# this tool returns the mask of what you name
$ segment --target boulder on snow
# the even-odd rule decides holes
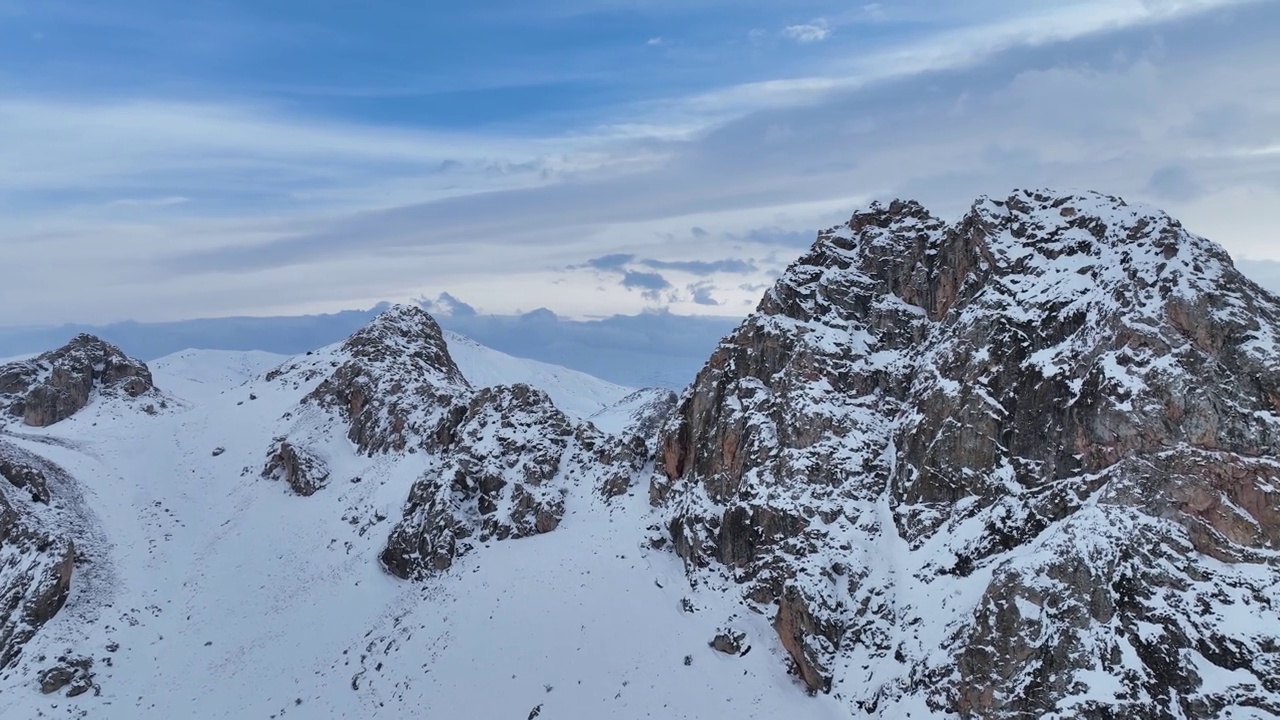
[[[721,653],[732,655],[739,655],[743,648],[742,644],[746,637],[745,633],[724,629],[717,634],[709,644],[710,647]]]
[[[75,697],[91,689],[94,685],[93,658],[81,656],[63,656],[58,659],[59,663],[41,672],[37,678],[42,694],[52,694],[66,688],[66,697]]]
[[[326,464],[322,459],[304,448],[296,447],[284,438],[277,438],[264,467],[262,474],[264,478],[286,482],[295,493],[305,497],[310,496],[327,484],[330,474]]]

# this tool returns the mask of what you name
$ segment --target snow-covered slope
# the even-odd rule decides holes
[[[575,418],[586,418],[617,402],[632,393],[634,389],[608,382],[584,373],[559,366],[523,358],[517,358],[479,344],[470,339],[452,332],[444,331],[450,354],[470,384],[475,387],[486,387],[498,385],[526,384],[546,392],[560,410]]]
[[[113,581],[92,594],[75,583],[69,604],[24,652],[24,662],[0,681],[0,718],[81,717],[105,720],[200,718],[524,718],[541,706],[540,718],[841,717],[829,702],[812,702],[778,668],[783,661],[766,619],[743,611],[732,598],[700,600],[690,612],[681,603],[691,593],[677,559],[642,542],[649,507],[641,491],[606,505],[590,487],[574,488],[562,526],[548,535],[494,544],[460,560],[448,574],[423,584],[405,583],[381,571],[377,562],[389,526],[422,464],[416,460],[342,456],[333,469],[343,482],[306,499],[241,469],[258,463],[262,428],[295,399],[268,391],[247,402],[247,392],[229,393],[174,416],[104,416],[92,410],[17,443],[54,458],[79,478],[110,542],[87,559],[113,567]],[[95,691],[76,698],[40,695],[33,677],[67,650],[93,657]],[[752,650],[745,658],[727,657],[707,647],[720,626],[734,617]]]
[[[177,400],[174,412],[151,415],[114,404],[93,404],[51,428],[15,430],[8,440],[65,468],[96,515],[98,541],[85,544],[83,566],[108,571],[109,578],[87,583],[78,569],[67,606],[26,647],[18,664],[2,673],[0,718],[86,717],[95,719],[293,717],[305,718],[508,717],[575,718],[711,717],[730,712],[740,717],[833,717],[831,704],[807,702],[802,689],[776,671],[783,659],[766,622],[729,599],[692,601],[677,558],[648,545],[649,513],[643,487],[607,501],[590,481],[567,486],[566,513],[556,531],[515,541],[488,541],[440,576],[413,584],[383,572],[377,560],[412,485],[433,462],[429,453],[363,455],[338,432],[325,447],[333,482],[305,499],[259,476],[263,449],[283,414],[293,411],[322,377],[296,384],[250,375],[273,359],[194,351],[155,363],[154,382]],[[74,698],[38,692],[39,672],[61,664],[59,656],[91,658],[92,690]],[[745,634],[746,657],[729,657],[707,646],[724,624],[731,624]],[[479,370],[491,379],[569,378],[540,367],[531,373],[505,364]],[[476,349],[465,363],[474,371],[485,354]]]
[[[188,349],[148,362],[154,375],[161,378],[160,386],[181,397],[196,399],[203,398],[211,392],[220,392],[239,386],[287,360],[288,356],[260,351],[242,351],[195,349]]]
[[[647,437],[654,435],[659,427],[645,424],[647,420],[666,417],[674,407],[677,397],[674,392],[661,388],[647,388],[633,392],[592,414],[588,418],[592,425],[607,433],[618,434],[631,430]]]

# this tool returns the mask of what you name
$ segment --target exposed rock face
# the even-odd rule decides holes
[[[392,532],[381,560],[390,572],[403,578],[421,577],[447,568],[476,541],[515,539],[553,531],[565,513],[566,482],[593,460],[583,448],[578,431],[542,391],[523,385],[488,387],[474,394],[459,424],[450,433],[455,442],[438,459],[437,465],[414,485],[401,520]]]
[[[894,718],[911,709],[973,717],[1218,717],[1241,705],[1280,714],[1280,709],[1280,392],[1280,302],[1237,273],[1225,251],[1156,211],[1104,196],[1019,192],[1003,200],[980,199],[962,220],[950,226],[911,201],[874,206],[825,233],[763,299],[756,313],[718,347],[664,430],[650,496],[668,514],[670,538],[696,581],[736,580],[746,598],[773,613],[779,636],[811,690],[837,692],[856,711]],[[1222,622],[1225,608],[1257,622]]]
[[[0,458],[0,475],[14,487],[28,491],[32,500],[47,505],[50,499],[50,495],[44,473],[38,468],[20,461]]]
[[[440,328],[425,310],[412,306],[396,306],[346,340],[341,347],[349,358],[308,396],[307,400],[321,407],[334,409],[344,415],[350,424],[349,438],[364,453],[402,451],[411,443],[430,447],[448,442],[437,426],[455,405],[457,394],[470,388],[450,356]]]
[[[627,494],[637,482],[643,480],[641,473],[652,455],[651,449],[644,436],[638,435],[615,437],[600,437],[597,433],[580,433],[580,439],[585,449],[592,453],[595,463],[603,472],[602,480],[599,484],[600,495],[607,499],[615,498]]]
[[[66,419],[87,405],[95,392],[105,396],[120,396],[135,398],[154,391],[151,374],[145,363],[127,357],[116,347],[89,334],[81,334],[61,348],[41,355],[33,359],[0,366],[0,410],[30,426],[48,426]]]
[[[600,486],[600,494],[607,499],[626,494],[640,477],[640,472],[654,455],[659,432],[674,411],[678,397],[673,391],[659,388],[646,388],[635,392],[592,417],[590,422],[614,426],[613,437],[605,441],[591,440],[584,435],[583,444],[595,453],[597,462],[606,472]],[[601,438],[601,433],[586,433],[592,437]]]
[[[272,441],[262,476],[287,482],[296,494],[308,496],[324,488],[331,474],[325,448],[336,427],[345,426],[347,436],[360,454],[421,453],[430,468],[412,487],[402,516],[390,534],[381,561],[390,572],[402,578],[420,578],[445,569],[478,542],[521,538],[553,531],[564,516],[568,488],[579,481],[598,488],[610,481],[628,488],[650,455],[646,444],[632,436],[614,437],[570,420],[543,391],[521,384],[474,389],[469,385],[451,357],[438,324],[418,306],[396,306],[338,345],[295,359],[268,374],[266,380],[308,389],[297,408],[288,414],[290,429]],[[659,410],[641,412],[639,423]]]
[[[284,417],[290,424],[268,449],[262,477],[286,481],[298,495],[311,495],[326,484],[329,474],[323,446],[331,439],[334,426],[339,423],[359,453],[370,455],[419,451],[438,452],[453,444],[452,432],[465,412],[472,391],[449,354],[440,328],[432,317],[418,306],[394,306],[340,344],[298,357],[267,374],[265,380],[309,389],[297,408]]]
[[[0,468],[8,468],[14,476],[39,479],[43,500],[33,496],[37,494],[30,484],[15,487],[0,482],[0,669],[14,664],[26,642],[63,607],[70,590],[76,552],[73,542],[43,517],[47,512],[48,490],[44,483],[46,473],[56,469],[39,467],[36,459],[0,441]]]

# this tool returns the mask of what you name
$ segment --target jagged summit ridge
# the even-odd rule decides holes
[[[1186,298],[1219,293],[1225,274],[1257,296],[1266,292],[1236,273],[1229,255],[1217,244],[1185,231],[1178,221],[1158,210],[1096,193],[1054,194],[1047,191],[1019,191],[1004,199],[980,198],[963,218],[951,225],[933,215],[917,202],[896,200],[888,204],[874,203],[842,225],[821,232],[812,250],[793,264],[782,281],[767,293],[758,309],[767,314],[779,314],[778,302],[787,297],[805,300],[804,285],[830,273],[859,272],[866,274],[864,288],[900,298],[938,320],[980,291],[1001,294],[1010,307],[1074,310],[1153,310],[1171,295]],[[820,299],[818,305],[788,309],[788,315],[824,314]],[[837,282],[829,276],[818,285]]]
[[[347,427],[346,437],[355,453],[369,457],[415,455],[424,468],[413,487],[380,557],[383,567],[401,578],[423,578],[447,569],[477,543],[525,537],[554,531],[565,513],[570,487],[583,484],[607,495],[626,491],[649,456],[645,442],[634,437],[637,432],[651,434],[671,408],[659,404],[638,409],[613,433],[602,432],[589,423],[571,420],[545,392],[522,382],[474,388],[453,360],[443,331],[420,306],[393,306],[343,342],[297,358],[268,373],[265,379],[304,394],[281,420],[288,425],[270,445],[262,476],[285,481],[297,495],[311,496],[331,483],[335,458],[346,451],[332,443],[335,428]]]
[[[1280,362],[1275,343],[1280,314],[1276,299],[1236,273],[1226,253],[1160,212],[1094,193],[1068,195],[1039,191],[979,200],[958,223],[946,224],[912,201],[873,206],[828,232],[767,292],[756,313],[722,343],[683,398],[664,435],[650,499],[668,514],[668,534],[696,582],[736,582],[749,600],[776,613],[775,627],[808,686],[840,693],[854,709],[891,717],[912,708],[974,716],[1211,716],[1244,701],[1280,709],[1280,689],[1272,683],[1279,645],[1271,634],[1216,623],[1214,592],[1251,587],[1259,620],[1275,610],[1277,530]],[[1219,688],[1203,680],[1212,666],[1249,671],[1258,681]],[[1110,695],[1084,692],[1099,666],[1123,687]]]

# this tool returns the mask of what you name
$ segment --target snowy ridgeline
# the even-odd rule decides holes
[[[765,618],[743,614],[736,600],[701,599],[695,609],[678,559],[646,544],[649,509],[643,483],[607,498],[593,479],[565,487],[565,515],[556,531],[512,541],[487,540],[439,577],[416,583],[395,579],[378,562],[413,486],[438,461],[431,452],[361,455],[338,421],[323,451],[332,483],[305,498],[260,475],[271,439],[295,418],[324,373],[295,385],[271,371],[298,365],[329,371],[347,359],[339,344],[294,359],[258,352],[186,351],[149,363],[165,409],[143,413],[135,401],[95,393],[83,411],[46,429],[9,424],[6,440],[58,467],[84,496],[74,500],[55,487],[52,504],[94,529],[74,532],[80,557],[67,605],[25,648],[17,664],[3,671],[1,718],[72,717],[106,718],[239,717],[404,717],[407,710],[432,717],[527,717],[536,708],[547,717],[710,717],[731,706],[774,717],[807,698],[780,669],[786,663]],[[625,388],[565,369],[507,356],[449,334],[447,349],[470,386],[527,383],[545,392],[571,423],[590,421],[604,433],[621,434],[647,419],[669,394]],[[726,619],[736,614],[755,652],[733,660],[708,647]],[[47,696],[39,691],[47,670],[66,668],[72,681]]]

